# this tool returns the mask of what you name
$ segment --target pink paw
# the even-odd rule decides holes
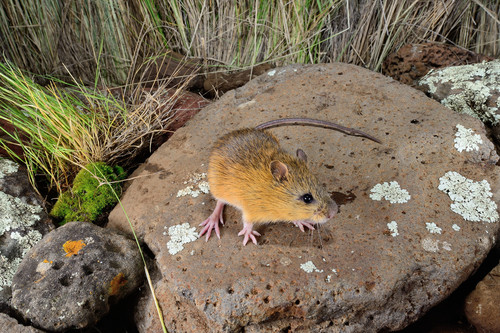
[[[257,240],[255,236],[262,236],[258,232],[253,230],[253,224],[248,223],[244,223],[244,227],[238,234],[238,236],[240,236],[244,235],[243,243],[244,247],[247,243],[250,238],[254,244],[257,245]]]
[[[210,216],[206,220],[199,225],[204,227],[199,233],[198,237],[200,237],[206,233],[206,242],[210,238],[212,230],[215,230],[216,235],[220,240],[220,236],[219,221],[222,225],[224,224],[223,217],[223,211],[224,203],[218,201],[216,206],[214,210]]]
[[[300,221],[293,221],[293,224],[298,227],[302,232],[306,231],[304,229],[304,226],[310,229],[311,230],[315,230],[315,229],[312,223],[302,220],[298,220]]]

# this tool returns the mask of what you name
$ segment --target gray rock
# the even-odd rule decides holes
[[[43,200],[33,189],[29,181],[25,168],[10,160],[0,158],[0,312],[7,312],[10,306],[11,290],[10,286],[14,275],[23,257],[46,233],[55,228],[43,207]]]
[[[15,333],[42,333],[44,332],[40,330],[33,327],[23,325],[18,323],[17,320],[3,313],[0,313],[0,327],[2,332]]]
[[[448,67],[431,71],[420,80],[418,84],[420,88],[432,97],[457,112],[468,114],[476,117],[488,125],[497,126],[500,124],[500,60],[493,61],[474,64]]]
[[[50,233],[31,249],[23,260],[13,279],[12,288],[12,304],[24,317],[32,322],[34,326],[51,331],[62,331],[72,328],[82,328],[95,323],[110,310],[110,306],[135,290],[143,281],[143,273],[142,262],[135,242],[115,232],[84,222],[71,222]]]
[[[272,70],[238,89],[226,93],[221,99],[205,108],[180,129],[141,166],[132,177],[137,176],[121,199],[136,232],[154,253],[162,278],[155,283],[155,289],[169,332],[232,332],[244,330],[255,332],[376,332],[402,329],[449,295],[478,267],[492,246],[500,227],[496,203],[500,198],[500,173],[497,164],[498,158],[480,120],[454,112],[420,92],[374,72],[347,64],[327,64],[312,66],[295,65]],[[292,126],[270,129],[280,140],[282,147],[291,153],[301,147],[308,155],[308,166],[341,206],[338,215],[315,231],[303,233],[288,222],[257,226],[259,245],[243,245],[238,233],[242,229],[241,213],[226,206],[220,240],[213,236],[208,242],[191,236],[216,204],[207,192],[205,173],[211,146],[218,137],[237,128],[250,127],[271,119],[295,116],[324,119],[362,130],[382,140],[382,144],[316,127]],[[159,332],[159,319],[151,296],[141,301],[137,316],[140,332]],[[130,228],[120,208],[110,214],[108,226],[126,231]]]

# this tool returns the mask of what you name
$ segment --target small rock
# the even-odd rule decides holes
[[[40,330],[30,326],[25,326],[21,324],[18,323],[17,320],[3,313],[0,313],[0,326],[2,330],[2,332],[15,333],[42,333],[44,332]]]
[[[500,106],[499,102],[500,96],[500,60],[477,64],[451,67],[435,70],[429,73],[419,81],[419,87],[430,96],[456,112],[468,114],[479,119],[484,123],[491,125],[498,125],[500,121]]]
[[[409,44],[402,47],[396,52],[387,57],[382,66],[382,73],[410,86],[417,87],[419,79],[428,73],[432,69],[443,67],[452,66],[463,65],[485,61],[491,61],[493,58],[479,54],[457,47],[449,45],[436,43],[425,43],[421,44]]]
[[[11,291],[10,286],[14,275],[23,257],[45,234],[54,229],[52,222],[43,208],[43,200],[34,190],[29,181],[25,168],[10,160],[0,158],[0,311],[8,309],[10,305]]]
[[[477,285],[474,291],[471,292],[467,297],[465,301],[465,313],[469,322],[477,329],[478,333],[499,333],[500,331],[500,263],[481,281]]]
[[[175,113],[172,123],[168,127],[168,131],[175,131],[181,127],[190,119],[196,114],[203,108],[212,102],[197,94],[188,91],[184,91],[179,94],[176,100],[174,105]]]
[[[23,260],[13,279],[12,288],[12,304],[22,315],[36,326],[49,331],[62,331],[72,328],[82,328],[95,323],[109,311],[110,306],[133,291],[142,283],[143,277],[142,261],[135,242],[107,229],[103,229],[88,222],[70,222],[50,233],[31,249]]]

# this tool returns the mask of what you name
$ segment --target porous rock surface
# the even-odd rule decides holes
[[[135,242],[111,230],[104,229],[87,222],[70,222],[45,236],[38,244],[29,251],[21,263],[13,279],[12,288],[12,303],[15,309],[36,327],[50,331],[64,331],[71,328],[82,328],[95,323],[110,310],[110,306],[135,290],[143,281],[143,273],[142,262]]]
[[[23,257],[45,234],[55,228],[43,207],[43,199],[34,190],[28,179],[26,168],[8,159],[0,158],[0,312],[10,312],[11,286],[12,279]]]
[[[18,323],[16,319],[10,317],[6,314],[2,313],[0,313],[0,327],[2,331],[2,332],[13,333],[42,333],[44,332],[40,330],[33,327],[23,325]]]
[[[205,108],[172,136],[133,176],[138,176],[121,199],[136,232],[154,253],[161,276],[154,286],[169,332],[274,332],[283,331],[306,332],[371,332],[400,329],[419,318],[430,308],[445,298],[477,268],[494,243],[500,223],[470,222],[451,210],[451,198],[439,188],[441,178],[450,170],[476,181],[486,180],[491,187],[493,199],[499,201],[498,157],[486,136],[482,122],[469,116],[455,113],[418,91],[379,74],[355,66],[337,63],[325,65],[303,66],[297,65],[274,69],[238,89],[228,92],[218,101]],[[237,128],[250,127],[271,119],[295,116],[324,119],[365,131],[382,140],[382,144],[321,128],[292,126],[270,129],[290,153],[301,147],[307,154],[310,168],[340,205],[340,213],[316,231],[303,233],[289,222],[257,226],[259,245],[242,246],[242,238],[237,236],[242,227],[240,212],[227,206],[220,240],[213,236],[208,242],[201,238],[176,248],[171,227],[186,225],[195,228],[210,214],[216,203],[205,191],[204,177],[211,147],[219,136]],[[158,316],[151,297],[142,298],[136,315],[140,332],[160,331]],[[393,181],[409,193],[410,201],[402,203],[370,199],[371,190],[377,185]],[[455,146],[457,123],[476,133],[483,140],[476,150],[459,152]],[[126,231],[130,228],[120,208],[111,213],[108,226]],[[386,225],[393,221],[397,222],[397,235]]]
[[[464,311],[469,322],[474,325],[476,329],[479,333],[500,332],[500,264],[499,264],[489,272],[483,280],[479,282],[474,290],[466,297]]]
[[[432,69],[444,67],[464,65],[486,61],[490,61],[494,59],[490,57],[472,52],[459,47],[445,44],[429,42],[431,43],[413,44],[408,44],[402,47],[396,52],[387,57],[382,66],[382,73],[410,86],[417,87],[418,81]]]

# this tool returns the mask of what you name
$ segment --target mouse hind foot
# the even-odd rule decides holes
[[[256,235],[257,236],[261,236],[261,234],[256,231],[253,230],[253,225],[252,223],[244,222],[244,226],[242,230],[238,233],[238,236],[244,236],[243,243],[244,247],[246,245],[249,239],[251,239],[254,244],[257,245]]]
[[[224,224],[223,217],[223,210],[225,203],[219,200],[218,200],[215,208],[211,215],[203,222],[199,225],[204,227],[199,233],[198,237],[200,237],[206,233],[206,242],[210,238],[212,230],[215,230],[215,233],[220,240],[220,236],[219,221],[222,225]]]

